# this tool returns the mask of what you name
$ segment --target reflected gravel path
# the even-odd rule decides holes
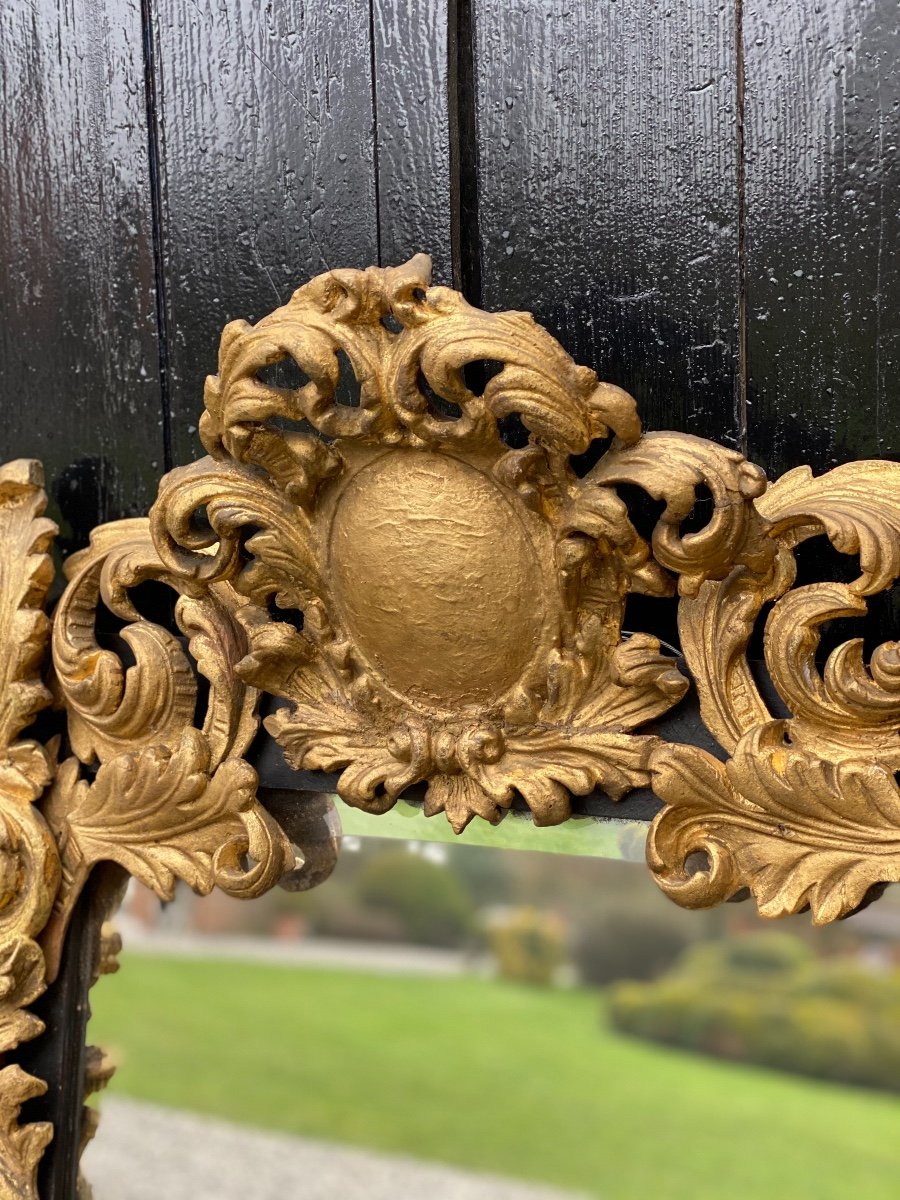
[[[84,1168],[97,1200],[298,1200],[585,1200],[575,1194],[382,1154],[293,1136],[258,1131],[209,1117],[185,1113],[114,1096],[104,1098],[100,1131],[85,1153]]]

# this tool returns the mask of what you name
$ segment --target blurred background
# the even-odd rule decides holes
[[[185,889],[168,907],[133,882],[118,924],[126,938],[120,974],[95,986],[89,1040],[102,1043],[119,1066],[102,1103],[104,1119],[85,1160],[99,1200],[131,1200],[125,1180],[143,1178],[133,1196],[406,1198],[510,1200],[576,1196],[666,1200],[897,1197],[900,1161],[900,891],[836,926],[812,931],[807,916],[766,924],[744,903],[700,914],[680,911],[656,891],[644,867],[629,862],[487,848],[347,837],[335,873],[325,887],[299,896],[277,890],[249,906],[217,894],[201,900]]]

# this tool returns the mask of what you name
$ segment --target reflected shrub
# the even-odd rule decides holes
[[[609,989],[608,1014],[614,1027],[628,1034],[707,1054],[831,1080],[900,1091],[900,971],[875,973],[847,960],[818,962],[804,943],[784,935],[759,935],[729,942],[709,943],[692,947],[669,974],[654,983],[622,983]]]
[[[477,926],[475,907],[471,896],[459,877],[444,866],[399,847],[365,862],[355,881],[355,894],[360,905],[380,917],[395,922],[401,940],[437,947],[459,947],[465,945],[475,933]]]
[[[515,982],[547,986],[555,981],[567,957],[563,925],[553,915],[531,908],[521,908],[502,914],[491,921],[488,928],[488,940],[500,977]]]
[[[621,980],[653,980],[669,970],[683,953],[690,940],[690,932],[666,912],[642,912],[614,904],[601,911],[580,914],[572,940],[572,958],[581,982],[588,985],[603,986]]]

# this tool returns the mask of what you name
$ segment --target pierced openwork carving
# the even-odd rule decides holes
[[[381,813],[414,783],[426,781],[425,813],[444,812],[458,831],[476,814],[496,823],[519,794],[539,824],[556,824],[570,815],[570,796],[601,787],[614,798],[649,781],[654,739],[631,732],[678,702],[689,684],[653,636],[622,637],[623,599],[632,591],[666,594],[674,587],[673,567],[697,585],[744,553],[747,532],[740,498],[760,492],[764,481],[740,456],[700,439],[667,434],[643,439],[632,398],[575,363],[527,313],[482,313],[449,288],[429,288],[429,262],[422,255],[400,269],[332,272],[313,281],[254,327],[235,321],[223,333],[218,375],[208,381],[200,435],[211,456],[167,476],[151,516],[154,539],[166,568],[199,587],[227,581],[247,601],[237,614],[249,640],[249,654],[237,669],[242,679],[289,702],[266,722],[295,767],[342,771],[338,791],[350,803]],[[637,533],[612,485],[635,481],[669,501],[651,549]],[[700,482],[713,488],[717,513],[704,537],[680,538],[678,527]],[[616,439],[595,469],[579,479],[569,459],[610,434]],[[307,381],[293,390],[263,381],[261,372],[287,360]],[[340,402],[339,354],[344,354],[360,386],[356,406]],[[512,450],[502,438],[502,422],[515,414],[530,434],[526,447]],[[496,370],[480,390],[466,381],[488,361]],[[279,608],[303,612],[303,629],[279,617]]]
[[[150,522],[161,562],[188,590],[231,585],[249,651],[235,669],[242,680],[287,702],[265,723],[295,767],[341,771],[338,791],[349,802],[379,813],[414,783],[425,782],[425,813],[444,811],[458,831],[476,814],[496,823],[518,795],[541,825],[567,819],[571,796],[600,787],[615,799],[636,786],[651,786],[669,806],[654,824],[647,847],[652,871],[665,891],[683,905],[711,905],[748,887],[771,915],[811,906],[816,921],[832,920],[858,906],[875,883],[894,878],[900,655],[891,642],[864,664],[861,641],[850,641],[817,670],[817,629],[831,618],[865,612],[865,597],[890,585],[900,569],[899,465],[854,463],[816,479],[804,468],[772,485],[738,453],[686,434],[642,433],[632,398],[574,362],[526,313],[481,313],[449,289],[429,287],[427,259],[420,256],[400,269],[332,272],[314,280],[256,326],[233,322],[223,333],[218,375],[208,380],[201,436],[211,456],[164,479]],[[663,595],[678,589],[681,644],[699,695],[704,722],[730,757],[727,762],[638,730],[680,700],[689,683],[652,635],[622,633],[623,605],[629,591]],[[861,555],[862,574],[855,584],[821,583],[793,589],[796,545],[824,531],[841,552]],[[769,713],[746,656],[753,625],[767,603],[766,662],[790,719]],[[617,487],[635,484],[665,506],[648,544],[639,536]],[[612,439],[591,470],[579,477],[570,461],[602,437]],[[703,528],[683,531],[702,488],[713,499]],[[278,387],[265,375],[281,363],[303,374],[300,385]],[[510,449],[503,430],[510,418],[522,421],[528,444]],[[356,404],[342,390],[341,355],[359,386]]]
[[[865,663],[862,637],[845,641],[821,664],[818,652],[822,627],[833,619],[865,616],[868,597],[891,586],[900,573],[900,463],[872,461],[842,465],[817,479],[806,467],[787,473],[754,502],[757,521],[774,550],[768,571],[737,565],[724,580],[704,583],[696,595],[682,600],[679,613],[681,640],[699,692],[704,722],[731,756],[724,764],[694,746],[665,746],[654,757],[654,789],[671,806],[655,821],[648,844],[649,863],[663,889],[680,903],[693,907],[715,904],[749,887],[763,915],[776,917],[810,907],[815,923],[827,923],[856,909],[876,884],[900,881],[900,796],[895,775],[900,767],[900,643],[883,643]],[[858,556],[861,573],[853,583],[821,582],[791,589],[796,575],[795,547],[823,533],[841,553]],[[760,693],[745,657],[751,630],[765,603],[774,602],[765,625],[765,657],[768,671],[791,718],[774,719]],[[690,875],[684,865],[695,851],[706,852],[710,868]]]
[[[256,730],[256,693],[236,676],[235,667],[247,650],[244,636],[233,618],[234,596],[227,584],[214,585],[196,596],[178,593],[180,581],[169,576],[154,550],[144,518],[97,527],[88,549],[70,557],[65,567],[69,583],[56,609],[53,636],[55,682],[68,714],[68,733],[73,755],[61,762],[42,807],[58,846],[63,878],[43,939],[51,979],[57,970],[65,931],[75,903],[94,865],[114,861],[165,899],[172,898],[177,877],[202,894],[217,886],[237,896],[256,896],[272,887],[295,860],[284,834],[256,800],[256,773],[242,757]],[[174,622],[187,642],[187,654],[176,636],[160,624],[142,617],[130,599],[129,590],[149,581],[168,585],[175,592]],[[119,636],[134,660],[127,668],[116,650],[100,648],[96,626],[99,602],[122,626]],[[194,727],[198,687],[190,658],[210,684],[203,728]]]
[[[177,879],[249,898],[275,885],[310,887],[328,874],[336,846],[311,806],[292,820],[283,790],[268,802],[311,853],[305,858],[257,798],[257,777],[245,757],[257,731],[261,693],[279,702],[264,724],[295,768],[341,772],[337,789],[348,803],[382,813],[415,784],[425,785],[425,813],[444,813],[458,832],[476,815],[496,824],[520,800],[540,826],[566,821],[573,797],[600,788],[615,800],[636,787],[651,787],[666,805],[650,829],[647,860],[658,883],[679,904],[701,908],[749,890],[768,917],[810,908],[817,923],[845,916],[900,872],[900,643],[886,642],[867,658],[860,638],[820,654],[820,633],[831,620],[865,615],[868,600],[900,577],[900,463],[857,462],[816,478],[804,467],[771,484],[737,452],[683,433],[642,433],[632,397],[578,366],[527,313],[482,313],[450,289],[430,286],[428,259],[420,255],[402,268],[328,272],[255,326],[235,321],[223,331],[217,375],[208,380],[200,432],[209,457],[168,474],[149,517],[102,526],[66,567],[68,582],[53,616],[51,690],[68,723],[63,741],[20,737],[52,697],[41,675],[51,623],[41,612],[52,575],[38,464],[20,461],[0,468],[0,1148],[0,1200],[34,1198],[36,1165],[52,1131],[46,1123],[18,1124],[19,1106],[45,1087],[7,1057],[43,1027],[26,1009],[55,977],[74,905],[96,865],[114,863],[168,898]],[[625,599],[631,593],[678,596],[680,641],[689,674],[652,633],[623,633]],[[721,755],[660,739],[652,724],[682,699],[692,682]],[[838,552],[860,559],[855,581],[796,584],[798,546],[824,534]],[[765,665],[781,707],[769,707],[747,655],[753,629],[765,612]],[[640,488],[662,506],[648,540],[639,533],[623,487]],[[142,612],[144,585],[171,596],[171,621]],[[98,1058],[89,1077],[100,1084],[109,1068]]]

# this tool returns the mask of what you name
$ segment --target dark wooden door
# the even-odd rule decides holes
[[[818,471],[850,458],[900,455],[900,211],[900,24],[894,0],[785,0],[781,3],[558,0],[280,0],[6,0],[0,7],[3,64],[0,103],[0,405],[2,458],[41,456],[64,554],[82,545],[96,522],[146,511],[163,470],[200,454],[197,430],[204,376],[214,368],[219,329],[233,317],[257,318],[286,299],[295,286],[328,267],[396,263],[423,249],[433,255],[436,281],[452,282],[484,308],[530,308],[577,359],[635,394],[646,426],[690,431],[741,447],[771,475],[807,461]],[[60,1132],[45,1160],[42,1196],[71,1199],[74,1138]],[[39,1073],[77,1074],[64,1020]],[[66,988],[82,988],[87,969],[75,946]],[[888,598],[879,619],[896,630],[896,611]],[[72,1125],[77,1087],[62,1102]]]
[[[697,0],[674,6],[643,0],[598,5],[567,0],[435,0],[424,6],[381,0],[308,0],[270,5],[254,0],[46,0],[20,4],[3,5],[0,387],[4,456],[41,455],[68,549],[82,544],[92,523],[146,510],[164,468],[197,455],[203,377],[214,367],[219,328],[230,318],[261,316],[312,274],[334,266],[397,262],[422,249],[433,254],[436,280],[457,283],[475,304],[530,308],[577,358],[636,395],[647,427],[685,429],[741,446],[772,475],[807,460],[818,470],[853,457],[897,455],[900,445],[894,379],[900,353],[900,212],[897,205],[900,44],[896,6],[887,0],[749,6]]]

